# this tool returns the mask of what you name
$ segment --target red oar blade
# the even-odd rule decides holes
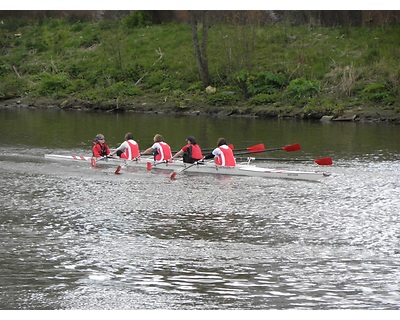
[[[332,163],[332,158],[328,157],[326,158],[322,158],[316,159],[313,161],[319,165],[332,165],[333,161]]]
[[[147,162],[147,167],[146,167],[148,171],[151,171],[152,167],[152,166],[151,162]]]
[[[265,147],[263,143],[252,146],[246,149],[249,151],[253,153],[263,152],[265,151]]]
[[[172,180],[174,180],[177,173],[177,171],[176,173],[175,171],[171,173],[170,178]]]
[[[294,144],[282,147],[282,150],[289,152],[297,151],[301,149],[300,144],[296,143],[297,144]]]
[[[120,171],[122,167],[120,164],[115,171],[115,174],[118,174]]]
[[[94,168],[96,165],[96,160],[93,158],[91,158],[91,166]]]

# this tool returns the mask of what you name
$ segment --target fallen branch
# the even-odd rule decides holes
[[[158,55],[159,53],[159,57],[152,65],[152,67],[159,61],[161,60],[164,54],[162,53],[160,48],[157,50],[155,50]],[[147,71],[135,84],[135,86],[139,84],[142,80],[148,73]]]

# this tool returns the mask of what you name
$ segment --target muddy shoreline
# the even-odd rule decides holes
[[[300,110],[290,112],[290,114],[285,114],[275,107],[265,107],[261,113],[255,113],[246,109],[246,112],[237,111],[233,112],[231,107],[190,106],[183,109],[172,105],[161,105],[156,103],[146,102],[134,102],[122,105],[118,105],[114,103],[94,103],[90,101],[85,101],[73,99],[54,99],[40,97],[42,98],[17,98],[0,101],[0,109],[32,108],[49,109],[72,110],[92,112],[125,112],[175,114],[190,116],[194,116],[201,115],[215,117],[250,117],[270,119],[284,119],[297,120],[306,119]],[[307,120],[324,121],[342,121],[365,122],[386,122],[400,124],[400,112],[391,108],[386,108],[356,107],[358,108],[346,110],[342,115],[313,115],[307,118]]]

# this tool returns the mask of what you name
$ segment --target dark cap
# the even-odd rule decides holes
[[[188,136],[187,138],[187,142],[188,141],[193,144],[196,144],[196,140],[194,136]]]
[[[97,134],[95,138],[95,141],[101,140],[105,140],[105,138],[103,134]]]

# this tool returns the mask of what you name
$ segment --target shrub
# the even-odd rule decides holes
[[[250,104],[253,105],[263,105],[275,102],[278,100],[278,96],[276,93],[272,94],[261,93],[256,95],[250,99]]]
[[[249,74],[248,72],[244,70],[237,71],[239,72],[234,73],[232,82],[233,82],[246,98],[247,97],[249,96],[248,82]]]
[[[233,79],[233,81],[245,97],[255,96],[255,95],[263,93],[264,94],[273,94],[278,92],[283,87],[286,82],[286,76],[282,74],[272,73],[273,72],[264,71],[254,75],[249,74],[247,71],[242,70],[235,73]]]
[[[69,80],[67,74],[63,73],[55,74],[46,73],[42,73],[39,77],[40,80],[38,89],[37,90],[38,93],[44,95],[44,96],[51,95],[59,91],[62,91],[66,89],[68,85]]]
[[[122,24],[129,28],[142,27],[146,26],[151,25],[151,19],[148,12],[144,11],[134,11],[129,15],[125,17],[121,20]]]
[[[0,83],[0,98],[6,99],[19,96],[23,94],[28,88],[27,82],[25,79],[17,77],[12,74],[2,77],[2,81]]]
[[[103,92],[106,98],[113,99],[111,98],[116,98],[120,96],[134,96],[142,94],[142,90],[136,86],[132,84],[129,84],[125,82],[117,82],[105,88]]]
[[[291,81],[286,89],[286,92],[288,96],[293,98],[298,99],[310,98],[317,94],[320,90],[320,85],[319,81],[313,80],[310,81],[303,78],[299,78]]]
[[[91,85],[90,84],[87,80],[83,79],[76,79],[69,81],[69,85],[66,89],[67,92],[72,94],[85,90],[90,89]]]
[[[276,93],[285,85],[286,81],[286,76],[282,74],[278,74],[270,72],[261,72],[256,75],[248,78],[248,83],[249,91],[252,95],[256,95],[261,93],[268,94],[272,94]]]
[[[195,82],[189,85],[189,86],[188,90],[191,91],[200,91],[204,89],[204,85],[203,82],[199,81],[198,81],[196,82]]]
[[[11,69],[11,66],[10,65],[6,63],[2,63],[1,65],[0,63],[0,76],[1,76],[5,75],[9,73]]]
[[[79,39],[79,46],[85,48],[89,48],[93,46],[97,45],[101,43],[101,38],[99,34],[97,34],[93,33],[95,34],[90,34]]]
[[[150,73],[145,75],[143,79],[143,81],[146,85],[147,88],[151,88],[156,91],[160,91],[162,86],[159,86],[165,81],[163,80],[167,78],[167,75],[165,71],[163,70],[155,70]]]
[[[361,98],[366,101],[379,102],[383,102],[387,99],[388,99],[390,95],[388,90],[386,89],[385,85],[377,83],[372,84],[368,85],[361,91]]]
[[[218,93],[210,95],[206,99],[208,103],[212,105],[217,106],[229,105],[234,103],[238,101],[238,97],[234,94]]]

